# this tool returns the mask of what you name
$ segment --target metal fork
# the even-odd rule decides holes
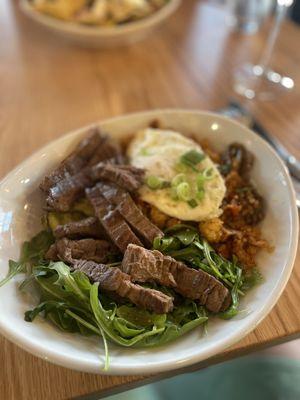
[[[227,116],[238,120],[252,129],[260,136],[266,140],[276,151],[285,163],[290,173],[296,195],[296,200],[297,206],[300,210],[300,163],[281,143],[265,130],[265,128],[257,121],[254,118],[249,111],[244,108],[241,104],[236,101],[230,101],[227,107],[223,109],[219,110],[220,113]]]

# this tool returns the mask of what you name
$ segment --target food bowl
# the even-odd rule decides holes
[[[253,132],[238,123],[219,115],[207,112],[176,110],[155,110],[115,118],[95,124],[114,137],[122,140],[137,130],[146,127],[152,120],[159,120],[162,126],[199,138],[209,138],[213,146],[218,150],[222,150],[230,143],[238,141],[255,154],[256,160],[252,175],[252,179],[267,202],[267,213],[262,225],[263,234],[275,248],[273,253],[261,253],[258,258],[258,266],[264,276],[264,282],[250,291],[241,302],[241,307],[244,311],[228,321],[215,318],[209,322],[207,335],[203,336],[200,330],[196,329],[166,346],[150,349],[140,349],[124,348],[110,344],[110,367],[106,374],[151,374],[187,366],[216,355],[243,338],[268,314],[277,301],[285,286],[292,270],[296,252],[298,236],[298,216],[293,188],[286,168],[272,148]],[[38,188],[39,183],[44,175],[69,153],[74,146],[86,133],[89,127],[85,127],[68,134],[50,143],[15,168],[0,184],[0,279],[6,275],[8,258],[18,259],[21,244],[39,230],[41,226],[40,217],[42,213],[43,197]],[[18,276],[0,289],[0,301],[3,306],[0,316],[0,333],[21,347],[37,356],[59,365],[77,370],[102,374],[104,352],[99,338],[63,333],[47,322],[38,317],[34,323],[24,322],[24,312],[36,304],[35,295],[23,295],[18,289],[18,284],[24,277]]]
[[[157,11],[149,16],[139,20],[115,26],[98,27],[88,26],[73,22],[63,21],[52,17],[37,11],[33,8],[27,0],[20,0],[20,5],[22,10],[27,16],[40,25],[52,32],[75,43],[89,47],[110,47],[124,45],[129,45],[143,39],[159,26],[163,24],[176,10],[180,4],[181,0],[170,0],[167,4]]]

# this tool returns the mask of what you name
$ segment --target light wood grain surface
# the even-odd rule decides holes
[[[22,16],[15,2],[1,0],[0,5],[0,24],[1,28],[0,51],[0,150],[0,178],[38,148],[66,132],[97,120],[125,113],[153,108],[174,107],[205,109],[217,109],[225,105],[231,92],[231,73],[238,64],[247,60],[255,61],[263,44],[263,35],[247,36],[232,34],[226,24],[222,9],[194,0],[188,0],[161,30],[145,41],[131,47],[105,50],[92,50],[75,47],[41,29]],[[2,338],[0,342],[0,400],[58,400],[80,396],[98,399],[101,395],[87,396],[93,393],[105,394],[166,377],[168,374],[151,377],[117,377],[101,376],[76,372],[52,365],[34,357]],[[300,53],[299,49],[300,29],[291,23],[286,23],[283,28],[273,61],[273,66],[296,79],[296,90],[269,103],[255,103],[250,107],[267,129],[279,138],[296,156],[300,158]],[[300,256],[299,252],[292,276],[285,291],[271,313],[250,335],[223,354],[194,367],[195,369],[300,336]]]

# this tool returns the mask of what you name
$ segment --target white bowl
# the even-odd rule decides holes
[[[27,0],[20,0],[20,5],[23,12],[34,21],[60,36],[82,45],[93,47],[109,47],[123,45],[128,45],[134,43],[143,39],[150,34],[153,30],[166,21],[169,16],[174,13],[180,4],[181,0],[171,0],[164,6],[156,12],[145,18],[132,22],[116,26],[106,27],[100,27],[88,26],[74,22],[63,21],[37,11],[33,8]]]
[[[243,300],[241,308],[249,310],[228,321],[216,319],[209,322],[207,336],[201,337],[200,331],[196,329],[178,340],[160,348],[143,350],[123,348],[110,343],[110,354],[111,364],[108,374],[146,374],[175,369],[198,362],[225,350],[248,334],[270,311],[277,301],[285,286],[291,273],[296,252],[298,233],[298,215],[291,181],[286,168],[270,146],[247,128],[227,118],[211,113],[194,111],[172,110],[158,110],[119,117],[99,123],[103,129],[114,137],[120,138],[148,125],[153,119],[159,119],[164,126],[175,129],[183,133],[195,135],[200,138],[208,137],[216,148],[220,150],[232,142],[237,141],[242,143],[256,155],[256,161],[252,174],[253,180],[268,203],[267,214],[262,227],[264,235],[275,245],[275,251],[271,253],[261,253],[257,262],[265,278],[264,283],[250,291]],[[0,279],[6,275],[8,258],[17,259],[21,243],[39,230],[42,200],[38,185],[44,175],[69,153],[79,139],[85,135],[87,126],[50,143],[14,169],[0,184]],[[2,304],[0,316],[0,332],[10,340],[30,352],[42,358],[65,367],[95,373],[103,373],[103,352],[101,340],[94,338],[86,338],[76,334],[64,334],[50,324],[38,318],[33,324],[24,321],[24,311],[36,305],[34,297],[21,295],[16,286],[23,277],[19,276],[0,289],[0,303]]]

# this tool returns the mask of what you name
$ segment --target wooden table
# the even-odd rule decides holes
[[[231,75],[234,67],[245,60],[255,60],[263,43],[263,36],[259,35],[249,37],[231,33],[225,22],[223,10],[195,0],[184,1],[185,5],[172,17],[163,29],[144,42],[127,48],[104,50],[92,50],[75,47],[39,28],[21,15],[15,2],[1,0],[0,5],[0,24],[1,28],[0,55],[1,94],[0,99],[1,126],[0,135],[0,173],[1,177],[37,149],[66,132],[97,120],[125,113],[153,108],[176,107],[203,109],[217,109],[225,105],[231,90]],[[101,376],[76,372],[52,365],[34,357],[1,338],[0,351],[0,398],[4,400],[58,400],[80,396],[96,399],[105,394],[125,389],[176,374],[162,374],[152,377],[129,376],[117,377]],[[286,146],[300,158],[300,75],[299,28],[291,23],[286,23],[281,33],[277,50],[273,62],[275,67],[294,77],[297,85],[294,91],[270,103],[256,103],[251,107],[265,127],[281,139]],[[295,338],[300,336],[300,256],[299,252],[292,276],[284,293],[268,317],[249,336],[225,352],[188,370],[196,369]],[[97,392],[98,396],[87,396]]]

